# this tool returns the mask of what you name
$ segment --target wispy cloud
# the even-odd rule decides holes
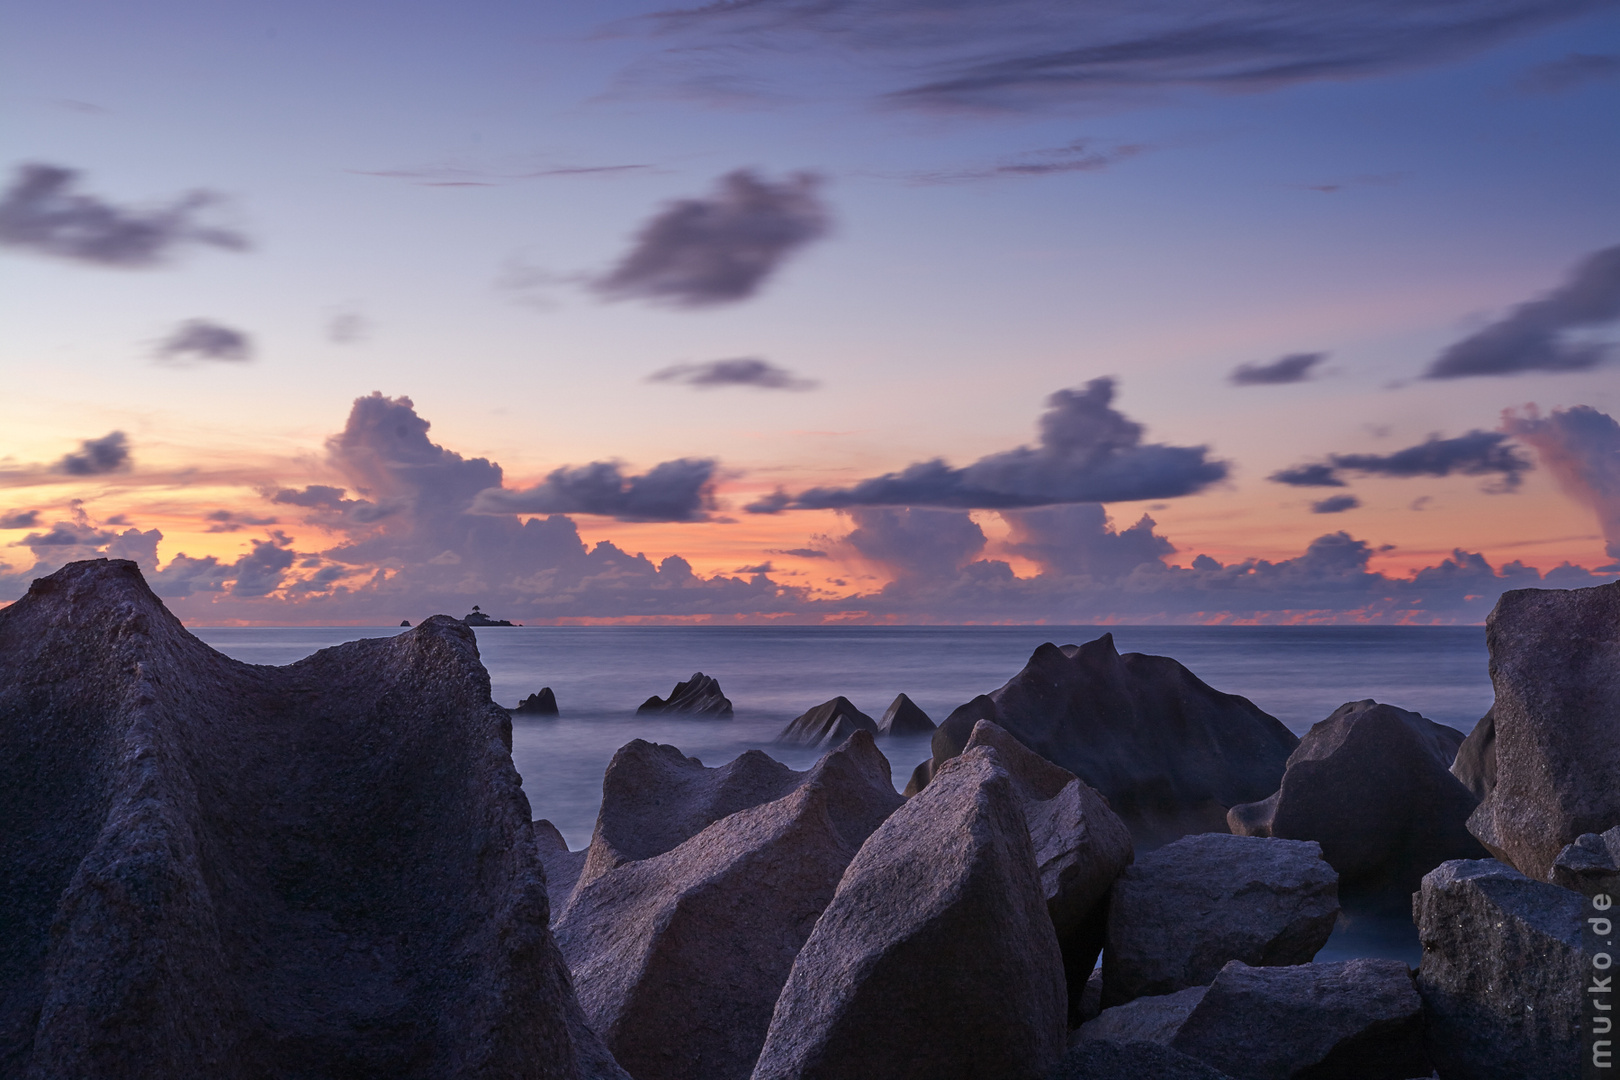
[[[627,475],[616,462],[594,462],[584,466],[557,468],[540,484],[520,491],[497,487],[480,492],[470,508],[474,514],[585,514],[605,516],[627,521],[687,522],[705,520],[715,504],[713,492],[717,462],[710,459],[679,459],[659,464],[642,475]]]
[[[1454,438],[1442,438],[1435,434],[1422,443],[1388,454],[1330,454],[1326,462],[1308,464],[1275,472],[1268,478],[1274,482],[1301,487],[1319,486],[1341,487],[1346,485],[1339,472],[1350,472],[1377,476],[1406,478],[1422,476],[1493,475],[1502,477],[1492,490],[1503,491],[1519,486],[1523,474],[1535,466],[1504,433],[1475,430]]]
[[[1303,382],[1312,379],[1312,370],[1324,361],[1328,354],[1322,352],[1290,354],[1266,363],[1252,362],[1241,364],[1229,374],[1229,381],[1238,386],[1275,385]]]
[[[153,356],[161,362],[173,365],[184,365],[199,361],[245,362],[253,359],[254,349],[250,338],[246,333],[207,319],[191,319],[182,323],[156,345]]]
[[[736,358],[699,363],[673,364],[647,376],[647,382],[673,382],[701,389],[737,386],[771,390],[803,391],[815,388],[819,384],[814,380],[803,378],[786,369],[760,358]]]
[[[1537,65],[1526,72],[1518,83],[1520,89],[1529,93],[1549,94],[1560,93],[1586,84],[1620,78],[1620,55],[1572,52],[1562,58]]]
[[[1608,553],[1620,565],[1620,425],[1614,418],[1586,405],[1554,410],[1544,417],[1534,406],[1528,406],[1522,414],[1510,411],[1504,415],[1504,430],[1533,447],[1564,490],[1597,513]]]
[[[1030,151],[994,162],[955,169],[924,170],[902,174],[900,178],[919,184],[930,185],[963,183],[992,180],[1027,178],[1069,173],[1101,171],[1148,151],[1150,146],[1139,143],[1123,143],[1105,144],[1095,139],[1077,139],[1063,146]]]
[[[530,180],[579,176],[608,176],[650,170],[655,166],[645,163],[598,165],[558,165],[529,170],[500,171],[451,166],[430,166],[418,168],[375,170],[345,169],[349,174],[398,180],[422,186],[439,187],[485,187]]]

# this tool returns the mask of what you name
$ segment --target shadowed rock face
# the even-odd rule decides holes
[[[1581,893],[1590,897],[1602,892],[1613,896],[1620,893],[1620,825],[1601,834],[1584,834],[1562,850],[1553,865],[1551,876],[1552,883]]]
[[[820,747],[828,747],[840,745],[858,730],[876,735],[878,726],[871,717],[857,709],[848,699],[840,695],[811,709],[793,720],[779,735],[777,741],[784,744]]]
[[[552,921],[556,920],[566,906],[583,868],[586,851],[569,851],[565,839],[551,821],[540,818],[532,823],[533,833],[537,851],[544,867]]]
[[[878,733],[883,736],[899,736],[927,734],[935,730],[936,726],[928,715],[905,694],[901,693],[894,700],[879,720]]]
[[[0,1075],[39,1078],[201,1077],[251,1080],[330,1076],[575,1078],[624,1076],[586,1026],[547,926],[547,899],[524,796],[510,760],[508,714],[493,704],[471,630],[443,616],[393,638],[347,643],[283,668],[246,665],[220,655],[187,633],[146,586],[133,562],[99,560],[70,564],[0,613],[0,899],[8,923],[0,941]]]
[[[540,691],[525,698],[512,711],[519,714],[541,715],[554,716],[559,715],[558,705],[553,690],[549,687],[543,687]]]
[[[1486,623],[1493,687],[1496,783],[1469,820],[1470,831],[1495,855],[1535,880],[1545,881],[1560,850],[1584,833],[1600,833],[1620,823],[1620,706],[1620,587],[1620,583],[1573,590],[1517,590],[1502,594]]]
[[[1280,723],[1244,698],[1215,691],[1173,659],[1142,654],[1118,655],[1110,634],[1082,646],[1040,645],[1022,671],[993,694],[983,695],[953,712],[934,734],[932,766],[914,772],[912,786],[920,788],[931,771],[962,750],[976,721],[989,718],[1036,752],[1073,773],[1104,795],[1141,847],[1154,847],[1189,833],[1226,830],[1226,812],[1231,806],[1263,799],[1279,788],[1287,758],[1299,741]]]
[[[733,714],[732,704],[724,695],[717,680],[697,671],[689,680],[677,684],[667,699],[656,696],[649,697],[637,710],[637,714],[671,713],[728,717]]]
[[[1080,1042],[1073,1047],[1057,1068],[1048,1075],[1047,1080],[1233,1080],[1225,1074],[1194,1058],[1153,1042],[1095,1039]]]
[[[1479,721],[1460,746],[1451,768],[1452,773],[1474,796],[1476,800],[1483,800],[1496,785],[1495,714],[1494,706]]]

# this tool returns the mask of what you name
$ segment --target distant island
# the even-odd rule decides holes
[[[478,605],[474,605],[471,612],[460,621],[470,626],[479,627],[506,626],[522,625],[503,619],[494,619],[483,613]]]

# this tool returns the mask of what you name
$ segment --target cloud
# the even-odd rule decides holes
[[[255,540],[250,552],[240,557],[232,568],[234,580],[229,591],[233,596],[254,598],[266,596],[281,587],[285,578],[285,571],[292,566],[298,556],[290,549],[291,541],[284,535],[279,533],[268,540]]]
[[[1280,0],[1255,5],[1223,0],[1151,6],[1117,0],[1062,5],[1033,0],[979,0],[943,5],[925,0],[751,0],[739,3],[714,3],[660,14],[650,24],[663,34],[683,38],[683,48],[661,50],[661,61],[695,86],[771,86],[825,72],[825,53],[846,56],[861,72],[878,72],[876,90],[892,106],[938,111],[1028,109],[1071,102],[1128,102],[1184,87],[1220,92],[1262,92],[1310,82],[1370,77],[1457,60],[1497,44],[1604,7],[1603,0],[1487,0],[1462,5],[1448,0],[1347,0],[1333,4]]]
[[[1520,89],[1529,93],[1551,94],[1563,92],[1588,83],[1620,78],[1620,55],[1571,52],[1561,59],[1540,64],[1528,70],[1518,83]]]
[[[472,513],[499,514],[556,514],[579,513],[611,517],[624,521],[688,522],[706,520],[714,505],[713,489],[717,462],[711,459],[679,459],[659,464],[641,476],[625,475],[616,462],[595,462],[579,467],[562,467],[551,472],[541,484],[522,490],[491,488],[481,492],[472,505]]]
[[[220,509],[207,514],[205,519],[213,523],[206,529],[207,533],[220,533],[235,532],[250,526],[263,526],[277,524],[278,520],[273,517],[261,517]]]
[[[107,544],[116,538],[117,534],[97,529],[83,523],[56,522],[47,533],[32,533],[21,539],[13,542],[12,546],[35,548],[86,547],[92,548]]]
[[[1252,362],[1241,364],[1230,373],[1229,381],[1238,386],[1287,384],[1307,381],[1312,378],[1312,369],[1328,357],[1325,352],[1289,354],[1268,363]]]
[[[132,463],[126,435],[121,431],[115,430],[98,439],[82,440],[78,451],[66,454],[52,466],[52,471],[75,476],[102,475],[128,469]]]
[[[1110,406],[1116,390],[1113,378],[1093,379],[1081,388],[1060,390],[1050,396],[1040,423],[1039,444],[987,456],[963,468],[953,468],[940,459],[911,465],[900,472],[864,480],[847,489],[814,488],[801,493],[784,507],[768,496],[759,513],[784,508],[814,509],[877,506],[1008,509],[1069,503],[1133,501],[1193,494],[1227,477],[1227,464],[1209,458],[1207,447],[1180,447],[1142,442],[1143,428]]]
[[[1127,574],[1139,565],[1156,562],[1176,552],[1175,546],[1167,539],[1155,533],[1156,522],[1146,514],[1128,528],[1117,531],[1100,504],[1077,504],[1065,506],[1001,513],[1011,528],[1011,537],[1004,547],[1009,553],[1021,556],[1065,576],[1112,580]]]
[[[632,246],[614,268],[591,283],[599,294],[609,300],[642,299],[688,309],[742,301],[755,295],[777,269],[796,251],[827,233],[831,223],[828,212],[818,193],[822,179],[813,173],[798,173],[774,183],[744,168],[722,176],[710,197],[673,200],[641,227]]]
[[[1331,454],[1326,463],[1313,463],[1279,471],[1269,477],[1271,481],[1295,486],[1346,486],[1337,472],[1344,471],[1388,477],[1402,477],[1464,475],[1496,475],[1502,477],[1494,491],[1511,490],[1520,484],[1523,473],[1533,468],[1533,463],[1521,454],[1505,433],[1474,430],[1450,439],[1433,435],[1423,443],[1387,455],[1365,454]]]
[[[932,576],[954,571],[968,562],[986,546],[986,538],[981,528],[964,513],[948,510],[875,507],[858,507],[847,511],[855,527],[843,540],[863,557],[887,566],[902,579]]]
[[[1014,179],[1080,172],[1100,171],[1150,150],[1147,145],[1138,143],[1118,143],[1106,146],[1093,139],[1077,139],[1063,146],[1031,151],[990,164],[951,170],[932,170],[903,174],[903,178],[917,184],[935,185],[1004,179]]]
[[[789,549],[770,549],[768,553],[811,559],[827,559],[832,557],[828,552],[813,548],[793,548]]]
[[[202,212],[221,201],[218,195],[199,190],[178,198],[167,206],[143,210],[123,208],[75,190],[80,174],[74,169],[34,162],[19,167],[9,188],[0,197],[0,244],[86,263],[110,267],[139,268],[161,265],[181,248],[194,245],[240,251],[249,248],[248,240],[238,232],[202,223]]]
[[[1554,410],[1544,418],[1532,404],[1522,415],[1510,411],[1504,414],[1503,426],[1506,432],[1532,446],[1566,493],[1591,508],[1598,516],[1608,554],[1620,564],[1620,425],[1610,416],[1586,405]]]
[[[336,344],[353,344],[364,340],[370,333],[370,323],[363,315],[353,311],[344,311],[334,315],[327,321],[326,332],[327,339]]]
[[[652,164],[619,164],[615,165],[561,165],[523,172],[499,172],[450,166],[434,166],[412,169],[374,170],[344,170],[350,174],[401,180],[422,186],[439,187],[486,187],[514,181],[573,176],[611,175],[653,169]]]
[[[38,511],[34,510],[26,511],[9,511],[0,513],[0,528],[5,530],[31,528],[37,526],[39,516]]]
[[[213,361],[244,362],[253,359],[253,345],[248,335],[230,327],[204,319],[192,319],[182,323],[154,348],[154,357],[163,362],[181,365],[200,360]]]
[[[1312,503],[1311,512],[1315,514],[1330,514],[1339,513],[1357,508],[1361,505],[1360,501],[1355,495],[1346,494],[1331,497]]]
[[[817,381],[803,378],[766,360],[757,358],[738,358],[699,363],[676,364],[656,371],[647,377],[647,382],[675,382],[701,389],[731,386],[744,386],[762,389],[798,391],[812,389],[818,385]]]
[[[1489,375],[1509,375],[1529,371],[1575,371],[1591,369],[1615,354],[1614,344],[1570,339],[1565,332],[1598,326],[1620,319],[1620,244],[1593,253],[1576,266],[1565,283],[1538,299],[1517,305],[1508,315],[1445,349],[1425,370],[1423,378],[1442,379]]]

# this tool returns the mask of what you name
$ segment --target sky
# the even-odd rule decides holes
[[[0,604],[74,558],[130,557],[188,624],[390,624],[473,606],[518,622],[1279,623],[1479,623],[1506,588],[1590,586],[1620,578],[1620,9],[1616,0],[1091,0],[722,0],[710,4],[434,2],[238,4],[0,3]]]

